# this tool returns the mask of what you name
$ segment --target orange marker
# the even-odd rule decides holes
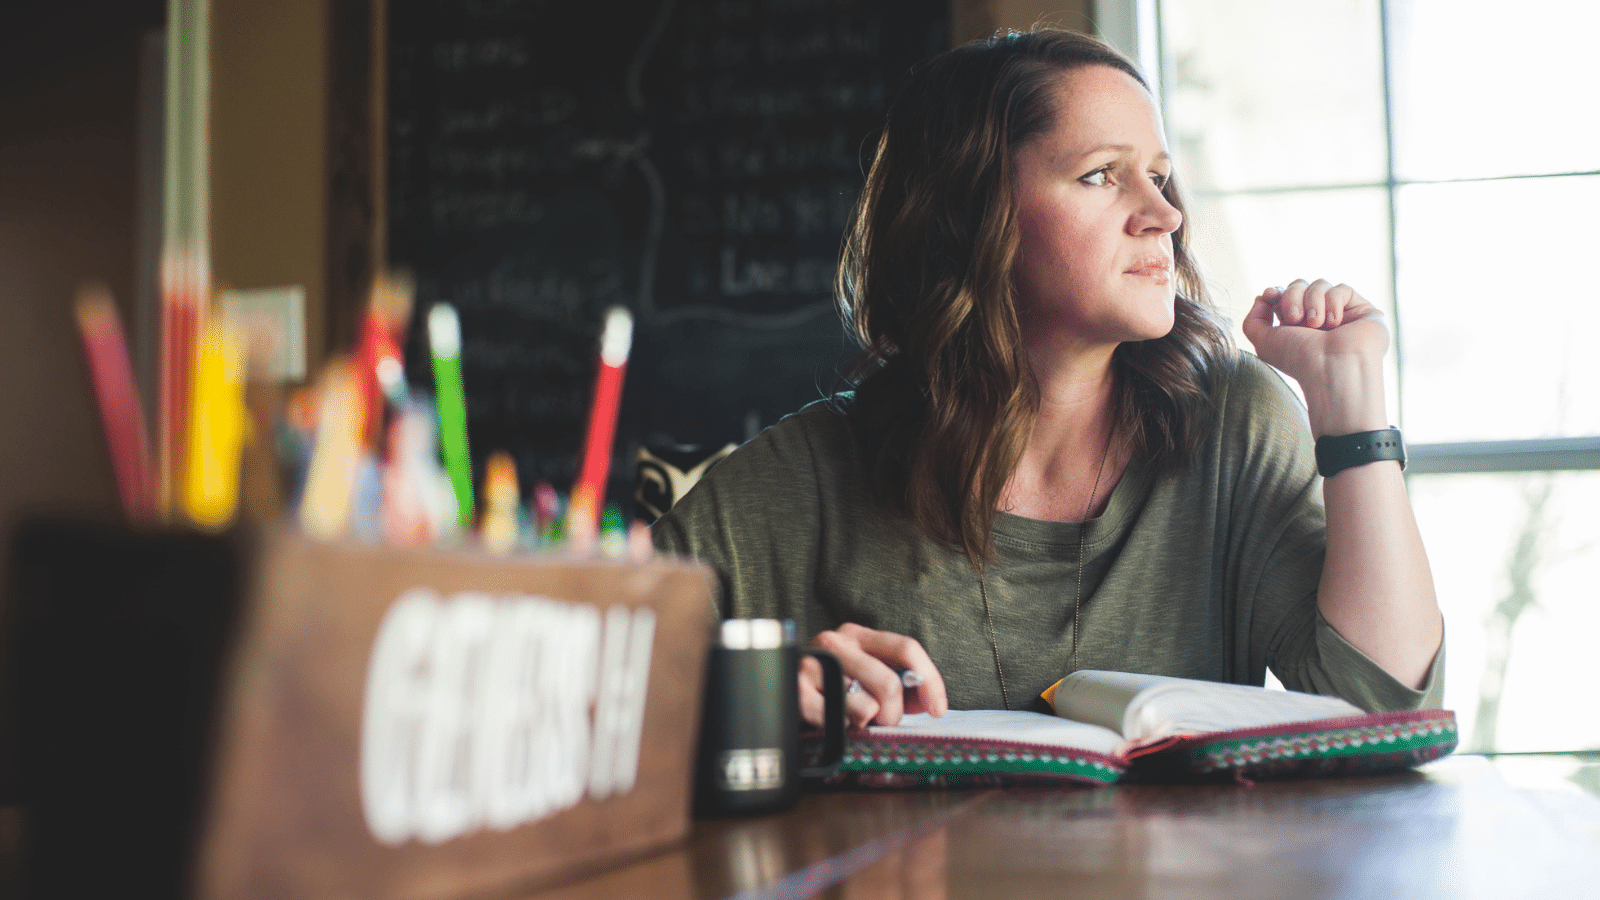
[[[509,552],[516,544],[518,536],[517,508],[520,498],[514,460],[507,451],[500,450],[492,454],[487,461],[484,483],[484,510],[480,527],[481,540],[488,549],[502,553]]]

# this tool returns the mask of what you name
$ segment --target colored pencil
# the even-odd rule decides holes
[[[204,528],[218,529],[228,526],[238,511],[243,446],[250,429],[245,397],[246,346],[242,334],[217,317],[204,326],[196,343],[190,395],[193,401],[187,419],[189,430],[188,452],[183,469],[182,505],[189,519]]]
[[[632,340],[633,318],[623,307],[612,307],[607,313],[600,339],[599,364],[591,406],[582,465],[572,491],[568,516],[569,537],[581,552],[591,549],[590,544],[599,537],[599,519],[604,499],[625,371]]]
[[[143,524],[155,518],[155,482],[145,416],[134,381],[125,335],[108,289],[101,285],[89,285],[80,289],[76,302],[76,316],[82,336],[124,510],[130,521]]]
[[[159,359],[158,460],[158,509],[168,516],[179,507],[179,497],[183,484],[183,466],[188,451],[190,398],[195,343],[206,316],[206,307],[201,295],[202,285],[199,268],[181,248],[168,248],[163,259],[161,350]]]
[[[460,522],[469,529],[475,517],[474,495],[466,421],[465,397],[461,369],[461,333],[458,316],[453,306],[440,302],[431,308],[428,320],[429,337],[433,361],[441,447],[447,471],[457,498]]]

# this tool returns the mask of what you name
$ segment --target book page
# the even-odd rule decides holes
[[[1122,741],[1121,735],[1110,729],[1035,712],[994,710],[951,710],[945,716],[937,718],[925,713],[905,715],[897,726],[872,726],[866,730],[875,739],[907,736],[949,738],[955,740],[989,740],[1081,749],[1111,756]]]
[[[1118,729],[1128,740],[1142,743],[1172,735],[1189,735],[1333,718],[1365,715],[1361,709],[1339,698],[1256,687],[1153,675],[1085,670],[1069,674],[1055,693],[1054,705],[1058,715]]]
[[[1081,670],[1070,674],[1056,686],[1052,704],[1058,716],[1102,727],[1122,733],[1126,710],[1140,692],[1151,685],[1151,679],[1160,677],[1140,674],[1094,670]]]

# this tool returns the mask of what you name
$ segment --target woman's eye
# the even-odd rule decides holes
[[[1153,182],[1159,190],[1165,190],[1170,182],[1171,176],[1166,174],[1152,173],[1151,178]]]
[[[1111,182],[1111,168],[1108,166],[1091,172],[1079,179],[1083,183],[1092,186],[1105,186]]]

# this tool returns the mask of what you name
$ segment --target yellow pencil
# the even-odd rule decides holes
[[[193,522],[205,528],[218,529],[228,526],[237,512],[243,447],[249,431],[249,420],[244,398],[246,347],[240,334],[223,321],[213,320],[204,324],[196,347],[191,382],[191,404],[187,418],[189,435],[187,461],[183,471],[185,512]]]

